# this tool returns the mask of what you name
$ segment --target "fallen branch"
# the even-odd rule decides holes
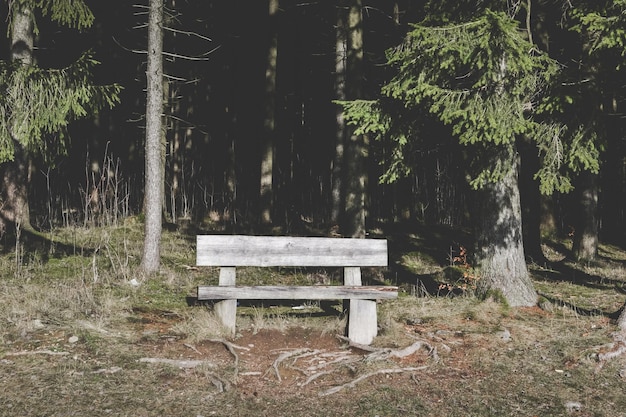
[[[319,393],[318,396],[325,396],[333,394],[338,392],[346,388],[354,388],[356,384],[366,379],[376,375],[387,374],[399,373],[406,372],[413,372],[422,370],[428,368],[428,366],[423,366],[421,367],[400,368],[390,369],[383,369],[363,375],[357,378],[352,381],[342,385],[334,387],[325,391]]]

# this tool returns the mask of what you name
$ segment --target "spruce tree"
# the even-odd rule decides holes
[[[572,186],[563,169],[565,147],[562,125],[549,122],[538,114],[544,109],[543,97],[559,69],[558,64],[535,47],[514,16],[518,10],[485,9],[474,13],[452,13],[442,17],[436,24],[425,22],[413,26],[401,45],[388,51],[387,59],[395,75],[381,89],[378,100],[343,102],[346,119],[363,133],[368,133],[389,141],[393,150],[385,163],[386,171],[382,181],[393,182],[411,171],[409,151],[414,144],[433,140],[421,128],[425,118],[433,116],[449,126],[466,156],[466,173],[469,183],[477,192],[474,224],[477,244],[473,261],[479,272],[479,291],[484,295],[495,292],[502,294],[511,306],[535,305],[536,297],[525,262],[522,239],[518,178],[519,160],[517,146],[521,137],[533,139],[544,163],[536,175],[545,194],[556,190],[567,191]]]
[[[35,16],[39,15],[48,18],[57,23],[81,31],[93,24],[94,16],[82,0],[9,0],[8,4],[9,10],[9,37],[11,42],[12,58],[10,62],[0,62],[0,172],[2,176],[2,192],[0,196],[0,232],[15,226],[25,229],[31,229],[28,205],[27,162],[30,156],[36,154],[43,155],[45,160],[53,157],[49,153],[64,150],[67,127],[70,122],[93,113],[106,106],[112,107],[118,101],[119,85],[98,86],[93,83],[92,71],[97,62],[89,51],[75,62],[62,69],[46,69],[38,66],[33,56],[33,41],[38,31]]]

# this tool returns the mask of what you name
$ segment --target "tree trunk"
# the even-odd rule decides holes
[[[27,152],[15,138],[13,142],[14,149],[13,160],[3,164],[0,170],[2,181],[2,188],[0,192],[0,235],[11,229],[18,228],[25,230],[32,230],[28,198],[29,166]],[[11,60],[20,62],[24,65],[33,65],[33,58],[34,34],[33,32],[34,18],[30,10],[25,7],[20,7],[16,4],[13,11],[13,22],[11,30]]]
[[[148,41],[147,86],[145,162],[145,191],[144,198],[145,230],[143,254],[141,266],[143,271],[149,273],[158,271],[160,264],[160,241],[162,226],[162,166],[161,151],[163,99],[162,65],[163,33],[162,21],[163,17],[163,0],[150,0],[149,6]]]
[[[342,225],[342,234],[346,236],[364,238],[366,233],[365,226],[365,205],[367,181],[366,165],[365,160],[367,151],[365,135],[356,135],[352,133],[349,137],[345,155],[346,161],[344,181],[345,190],[344,205],[344,221]],[[346,82],[347,99],[352,100],[362,98],[363,61],[364,57],[363,46],[362,0],[353,0],[348,13],[348,48]]]
[[[279,7],[279,0],[269,0],[270,39],[266,63],[265,90],[265,99],[264,103],[265,109],[264,125],[262,141],[261,156],[260,194],[261,224],[268,225],[272,223],[273,181],[273,172],[275,137],[275,124],[276,80],[278,45],[278,37],[277,18]]]
[[[346,129],[342,107],[336,104],[336,124],[335,147],[335,153],[332,166],[331,221],[332,225],[338,225],[343,207],[342,196],[342,182],[344,155],[345,137]],[[344,5],[344,1],[340,1],[337,9],[337,14],[335,40],[336,43],[335,50],[336,57],[334,85],[335,95],[336,100],[346,100],[346,70],[347,48],[346,25]]]
[[[522,232],[522,218],[518,180],[519,161],[515,161],[513,169],[498,183],[490,183],[478,192],[477,204],[478,208],[476,226],[476,265],[479,271],[478,292],[484,296],[494,291],[499,293],[503,296],[510,306],[534,306],[537,301],[537,295],[531,282],[524,255]]]
[[[598,175],[584,170],[580,175],[578,190],[578,199],[580,206],[576,218],[572,251],[577,260],[587,261],[594,260],[597,256],[599,236],[598,235]]]

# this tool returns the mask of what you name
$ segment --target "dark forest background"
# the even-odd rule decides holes
[[[211,1],[167,1],[166,23],[176,31],[165,31],[166,119],[164,210],[166,222],[173,225],[219,223],[227,230],[258,232],[258,218],[261,133],[266,102],[264,93],[269,21],[266,2],[255,0]],[[114,223],[143,211],[143,155],[145,102],[146,38],[147,5],[143,2],[109,1],[87,1],[95,16],[94,26],[82,33],[40,19],[35,54],[39,66],[57,68],[67,66],[87,50],[92,50],[100,63],[95,72],[95,83],[122,85],[121,102],[114,108],[71,124],[66,152],[52,157],[52,163],[32,160],[30,196],[32,224],[42,229],[71,224],[97,225]],[[273,223],[285,233],[310,233],[313,227],[324,232],[332,229],[332,170],[336,144],[335,49],[336,2],[324,0],[313,2],[283,0],[276,22],[278,26]],[[429,127],[430,145],[413,149],[410,156],[415,171],[391,185],[378,182],[385,167],[379,164],[388,150],[384,142],[369,142],[367,217],[369,227],[379,222],[413,221],[457,227],[471,226],[471,194],[460,161],[467,156],[446,127],[434,121]],[[421,1],[363,1],[365,65],[363,98],[374,97],[388,75],[384,51],[400,42],[412,22],[420,22],[427,12]],[[609,138],[602,156],[599,189],[599,222],[601,239],[624,243],[624,200],[626,180],[624,153],[624,120],[619,101],[602,118]],[[540,196],[532,176],[536,150],[522,151],[521,199],[525,207],[541,203],[541,221],[544,233],[569,234],[578,201],[577,193]],[[558,27],[559,2],[545,2],[544,18],[551,34],[551,50],[558,50],[569,42],[568,31]],[[3,42],[2,59],[8,56],[9,44]]]

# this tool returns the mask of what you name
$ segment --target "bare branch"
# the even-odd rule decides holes
[[[167,52],[163,52],[163,55],[169,57],[173,58],[177,58],[195,61],[208,61],[209,58],[207,56],[214,52],[222,46],[220,45],[205,53],[197,56],[189,56],[171,53]]]
[[[190,36],[194,36],[207,41],[212,42],[212,39],[209,38],[196,32],[185,31],[177,29],[170,27],[164,27],[163,29],[171,32],[185,35]]]

